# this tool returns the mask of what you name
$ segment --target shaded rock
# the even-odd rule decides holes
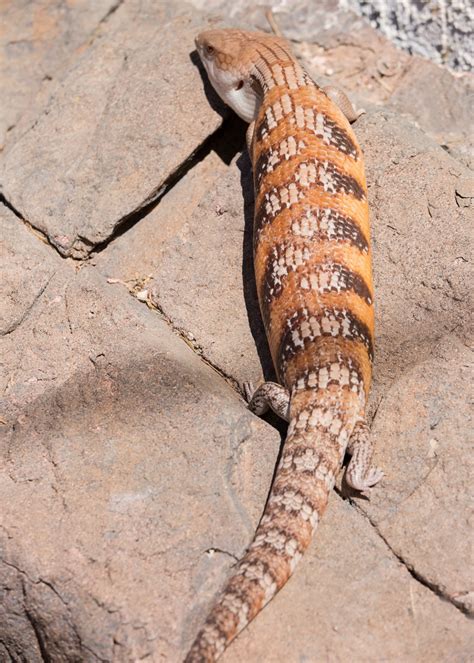
[[[222,568],[224,554],[212,560],[206,551],[217,549],[238,553],[247,544],[265,498],[279,444],[268,427],[251,416],[225,385],[197,360],[198,367],[186,366],[186,355],[193,355],[180,340],[185,357],[173,354],[163,339],[145,349],[142,333],[140,359],[125,364],[106,347],[95,371],[73,376],[59,391],[53,389],[24,412],[2,453],[8,472],[0,484],[2,503],[3,560],[21,570],[26,596],[26,609],[51,654],[58,650],[63,660],[74,660],[128,660],[148,655],[173,660],[180,646],[183,621],[200,597],[195,595],[192,585],[194,576],[209,584]],[[6,633],[25,654],[23,635],[7,629]]]
[[[33,124],[19,136],[12,137],[12,144],[3,159],[2,180],[5,198],[34,226],[42,230],[63,255],[84,256],[96,245],[107,240],[121,221],[164,193],[170,177],[222,122],[221,115],[208,102],[198,68],[190,59],[195,34],[204,24],[203,16],[183,6],[177,15],[172,3],[131,0],[123,3],[108,22],[105,30],[75,62],[59,82]],[[136,48],[139,34],[141,47]]]
[[[247,544],[265,500],[279,444],[279,434],[248,412],[240,399],[217,374],[206,366],[169,328],[159,316],[109,284],[91,268],[76,271],[49,250],[52,263],[58,267],[28,316],[0,342],[7,383],[2,405],[0,450],[4,472],[0,477],[1,592],[8,595],[7,607],[16,615],[0,621],[0,639],[10,653],[20,652],[29,660],[35,660],[38,650],[57,661],[125,661],[148,656],[173,660],[182,647],[183,623],[194,603],[202,600],[194,594],[193,585],[199,578],[205,583],[224,571],[225,555],[205,553],[214,549],[238,553]],[[8,244],[27,247],[38,263],[47,249],[8,213],[1,220],[8,229]],[[38,385],[48,363],[53,375]],[[34,279],[30,263],[24,269]]]
[[[24,113],[29,110],[38,92],[49,86],[52,79],[60,75],[69,59],[77,55],[101,23],[116,6],[115,0],[100,0],[92,3],[87,0],[65,3],[58,0],[37,0],[33,6],[31,2],[19,1],[2,3],[0,10],[0,21],[2,25],[0,36],[0,48],[2,55],[0,62],[0,78],[3,98],[9,102],[1,104],[0,111],[0,147],[4,144],[8,132],[12,130]]]
[[[7,563],[3,559],[4,552],[2,549],[2,558],[0,562],[0,639],[0,660],[7,662],[21,660],[27,651],[32,661],[41,660],[41,648],[25,608],[22,579],[22,575],[15,566]]]

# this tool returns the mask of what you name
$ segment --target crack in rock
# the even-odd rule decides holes
[[[413,579],[430,591],[441,600],[449,603],[469,619],[474,618],[470,605],[461,599],[470,593],[467,592],[454,595],[450,594],[443,588],[437,584],[427,579],[421,572],[416,570],[404,557],[402,553],[397,552],[392,546],[386,537],[382,534],[374,520],[357,504],[353,498],[349,497],[348,501],[370,524],[379,537],[384,543],[393,556],[404,566]],[[341,498],[342,497],[338,490],[337,492]]]
[[[161,201],[188,173],[214,151],[220,156],[225,163],[230,164],[238,150],[236,145],[229,139],[229,135],[234,135],[238,132],[241,122],[238,118],[230,117],[225,119],[219,128],[208,136],[204,141],[193,150],[189,156],[174,169],[146,199],[142,201],[137,208],[116,222],[113,232],[105,239],[96,245],[87,259],[91,259],[108,247],[111,243],[131,229],[153,210]],[[93,246],[92,242],[80,236],[76,238],[86,245]]]
[[[18,319],[11,324],[10,327],[0,333],[0,336],[6,336],[10,334],[20,327],[26,319],[27,319],[37,303],[41,298],[43,294],[47,288],[53,277],[55,276],[56,272],[54,271],[49,277],[44,284],[39,290],[34,297],[33,300]]]
[[[30,232],[41,240],[45,244],[49,246],[54,249],[56,253],[64,259],[67,257],[61,255],[58,249],[50,239],[46,233],[32,224],[25,218],[23,216],[4,195],[0,193],[0,204],[2,204],[14,214],[26,227]]]
[[[223,549],[215,547],[211,547],[203,551],[211,558],[217,553],[227,556],[231,557],[234,561],[238,562],[239,561],[239,557],[232,553]]]

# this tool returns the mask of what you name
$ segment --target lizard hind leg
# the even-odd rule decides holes
[[[345,478],[348,484],[353,488],[362,492],[366,492],[383,478],[384,472],[378,468],[372,467],[371,463],[374,450],[374,445],[370,433],[369,427],[365,419],[361,419],[356,423],[349,442],[347,450],[351,457],[350,461],[345,474]]]
[[[263,415],[270,408],[280,417],[289,422],[289,412],[290,396],[288,391],[282,385],[272,382],[266,382],[260,386],[255,391],[251,383],[247,382],[243,385],[249,409],[255,414],[259,416]]]

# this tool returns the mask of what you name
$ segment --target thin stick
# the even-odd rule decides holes
[[[279,27],[275,18],[272,10],[268,8],[265,12],[265,16],[269,24],[272,31],[276,36],[280,37],[284,36],[283,35]]]

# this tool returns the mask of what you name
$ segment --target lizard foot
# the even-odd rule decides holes
[[[348,452],[352,456],[346,471],[345,478],[348,484],[353,488],[363,493],[369,493],[371,488],[383,478],[384,474],[382,470],[371,466],[371,462],[374,450],[374,446],[370,436],[370,430],[365,420],[361,420],[356,425],[352,434],[348,447]]]
[[[327,95],[340,109],[351,123],[357,120],[362,114],[367,112],[363,109],[356,109],[351,102],[348,97],[340,88],[330,85],[323,88],[323,90]]]
[[[289,405],[290,399],[289,392],[282,386],[273,382],[267,382],[254,389],[252,383],[246,381],[243,385],[244,392],[247,400],[249,409],[255,414],[260,416],[266,413],[270,408],[279,416],[288,422],[289,416]]]

